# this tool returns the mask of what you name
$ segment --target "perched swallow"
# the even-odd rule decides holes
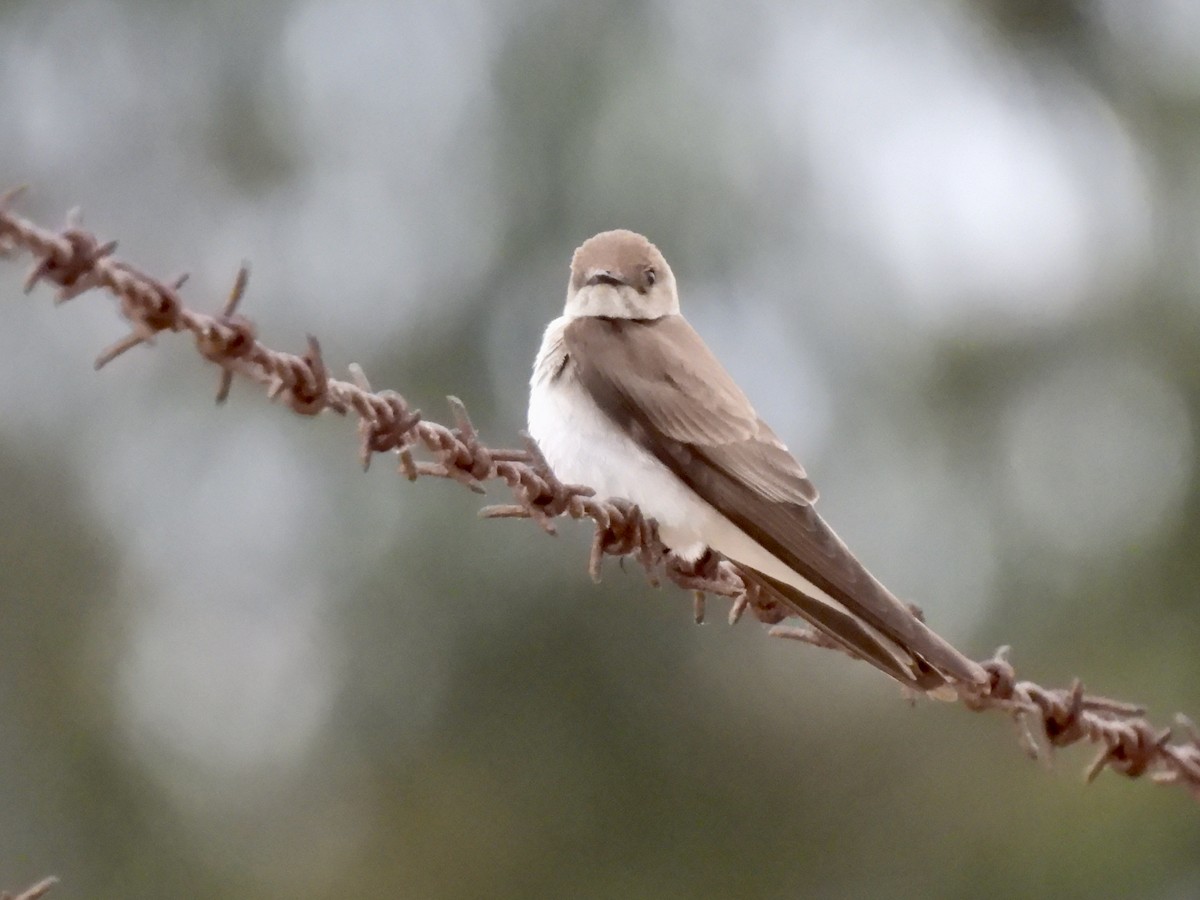
[[[529,430],[559,479],[593,487],[599,496],[625,497],[657,521],[662,541],[684,559],[696,561],[710,548],[735,562],[750,581],[857,657],[866,660],[911,689],[945,694],[948,686],[986,682],[985,671],[937,635],[871,575],[816,512],[817,493],[800,464],[756,412],[747,398],[681,313],[674,274],[658,249],[640,234],[618,229],[589,238],[574,253],[564,312],[547,327],[534,367],[528,413]]]

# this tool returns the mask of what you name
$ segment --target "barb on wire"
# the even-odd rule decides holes
[[[58,878],[48,877],[29,887],[17,894],[6,891],[0,890],[0,900],[38,900],[43,897],[58,883]]]
[[[0,252],[30,254],[35,263],[26,281],[26,292],[42,281],[57,286],[58,303],[97,287],[115,296],[131,333],[98,356],[97,369],[137,345],[151,343],[160,332],[191,333],[200,354],[221,369],[217,400],[224,401],[235,375],[259,384],[298,414],[312,416],[326,410],[358,417],[360,462],[366,467],[376,453],[396,453],[399,472],[411,480],[424,476],[452,479],[481,494],[485,481],[505,481],[514,502],[485,507],[480,514],[488,518],[528,518],[553,535],[557,517],[592,520],[595,529],[587,571],[598,581],[605,556],[630,557],[640,564],[653,585],[663,578],[693,593],[695,620],[703,620],[707,594],[731,600],[730,621],[735,622],[748,610],[773,628],[771,634],[826,649],[836,649],[821,635],[806,628],[780,625],[786,614],[742,577],[734,563],[711,551],[693,563],[674,555],[660,540],[656,525],[627,500],[597,497],[589,487],[561,483],[527,435],[521,450],[486,447],[459,399],[449,398],[454,428],[427,420],[394,390],[374,391],[360,366],[350,366],[350,382],[330,377],[317,340],[310,336],[301,356],[272,349],[259,342],[254,324],[237,312],[248,285],[248,269],[243,265],[220,311],[210,315],[187,307],[179,294],[186,277],[163,282],[113,255],[117,243],[103,242],[82,227],[75,213],[58,232],[44,229],[10,211],[18,191],[0,197]],[[1032,756],[1042,758],[1055,748],[1087,741],[1100,751],[1087,773],[1089,782],[1106,768],[1130,777],[1144,776],[1156,782],[1183,785],[1200,801],[1200,735],[1191,721],[1179,718],[1176,730],[1153,727],[1139,707],[1088,694],[1078,680],[1068,689],[1050,689],[1019,679],[1002,648],[983,664],[991,679],[982,687],[958,687],[959,700],[972,711],[1001,710],[1012,716],[1023,748]],[[413,451],[423,451],[427,459],[415,459]]]

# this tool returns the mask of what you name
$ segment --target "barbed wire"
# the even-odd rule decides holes
[[[595,524],[587,571],[598,582],[604,556],[632,557],[656,586],[662,578],[693,592],[695,621],[703,621],[707,594],[730,599],[729,621],[737,622],[747,610],[771,627],[769,634],[827,649],[842,649],[818,631],[781,623],[787,613],[742,577],[736,564],[712,552],[692,563],[672,554],[659,538],[656,525],[628,500],[596,497],[592,488],[558,481],[529,437],[519,449],[494,449],[483,444],[462,402],[449,397],[453,428],[426,419],[395,390],[374,391],[361,367],[350,365],[350,382],[331,377],[316,339],[309,335],[305,352],[299,355],[271,349],[258,340],[255,324],[238,312],[249,278],[244,265],[219,311],[212,315],[186,307],[180,295],[186,275],[165,282],[112,255],[117,247],[83,228],[76,212],[55,232],[10,212],[19,190],[0,197],[0,253],[31,255],[36,261],[25,282],[26,294],[43,281],[58,286],[56,302],[64,303],[95,287],[114,295],[131,332],[96,357],[97,370],[139,344],[151,344],[161,332],[191,333],[198,352],[221,370],[216,400],[225,400],[235,375],[264,386],[270,399],[281,401],[299,415],[314,416],[324,411],[358,416],[360,460],[365,469],[375,454],[391,452],[398,456],[398,470],[411,481],[423,476],[452,479],[481,494],[485,482],[502,480],[512,492],[514,502],[485,507],[480,514],[489,518],[528,518],[553,535],[557,518],[588,519]],[[1132,778],[1145,777],[1158,783],[1183,785],[1200,801],[1200,733],[1188,718],[1177,716],[1176,729],[1154,727],[1142,707],[1088,694],[1078,679],[1069,688],[1049,689],[1017,677],[1004,647],[982,663],[990,678],[985,686],[956,686],[959,701],[973,711],[1002,710],[1014,719],[1021,745],[1032,758],[1045,758],[1051,750],[1084,741],[1099,746],[1099,753],[1085,774],[1090,783],[1106,768]],[[423,451],[430,459],[415,459],[413,451]]]

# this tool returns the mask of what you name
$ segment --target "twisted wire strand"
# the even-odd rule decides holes
[[[114,295],[131,332],[97,356],[97,370],[139,344],[151,344],[161,332],[191,333],[198,352],[221,370],[216,400],[225,400],[235,376],[263,385],[269,397],[308,417],[329,410],[358,417],[360,462],[366,469],[375,453],[396,453],[399,471],[411,481],[423,476],[451,479],[480,494],[486,481],[502,481],[510,488],[514,502],[485,507],[480,514],[488,518],[528,518],[553,535],[557,518],[588,519],[595,525],[587,571],[598,581],[604,556],[632,557],[654,585],[664,578],[693,593],[695,621],[704,620],[706,594],[729,598],[731,624],[748,611],[772,627],[769,634],[826,649],[842,649],[817,631],[782,623],[786,613],[742,579],[736,564],[711,552],[693,563],[673,555],[659,538],[656,525],[628,500],[596,497],[592,488],[560,482],[527,436],[521,449],[496,449],[483,444],[461,400],[449,397],[453,428],[426,419],[395,390],[374,391],[361,367],[350,365],[350,381],[331,377],[316,337],[309,336],[302,355],[278,351],[260,343],[254,323],[237,311],[248,285],[248,270],[243,265],[218,313],[209,314],[186,307],[180,294],[186,275],[165,282],[114,256],[116,241],[102,242],[72,212],[58,231],[43,228],[10,211],[19,189],[0,197],[0,252],[13,256],[27,254],[36,260],[25,282],[26,294],[42,281],[57,286],[56,302],[64,303],[95,287]],[[1022,747],[1033,758],[1043,758],[1054,748],[1085,742],[1098,746],[1098,754],[1085,775],[1090,783],[1106,768],[1129,777],[1183,786],[1200,801],[1200,733],[1191,721],[1179,715],[1174,729],[1153,726],[1141,707],[1089,694],[1078,679],[1068,688],[1050,689],[1018,678],[1003,647],[982,664],[991,677],[984,687],[958,686],[958,700],[973,711],[1001,710],[1013,717]]]

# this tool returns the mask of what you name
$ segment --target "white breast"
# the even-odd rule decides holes
[[[562,330],[570,320],[564,317],[549,324],[532,375],[527,427],[559,479],[592,487],[599,497],[621,497],[636,503],[645,515],[657,519],[663,541],[686,557],[697,558],[708,544],[703,537],[704,525],[717,517],[715,510],[700,498],[663,465],[613,424],[603,413],[568,370],[554,378],[563,364]]]

